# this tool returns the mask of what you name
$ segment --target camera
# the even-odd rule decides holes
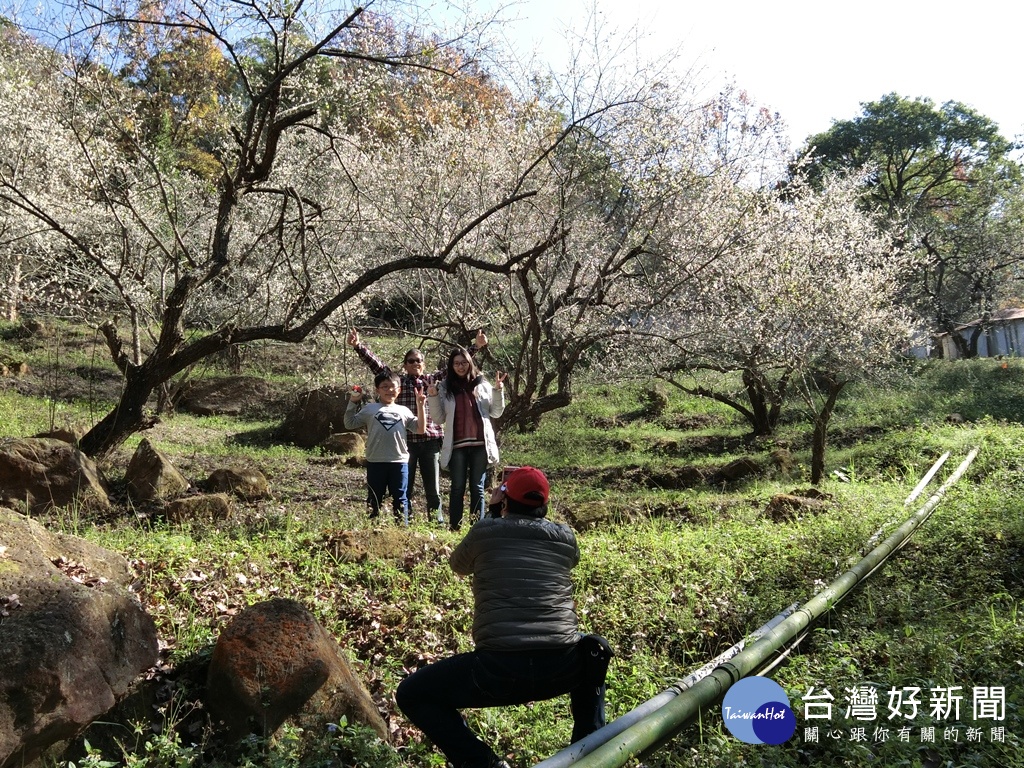
[[[502,502],[487,505],[486,513],[486,517],[499,518],[501,515]],[[506,466],[502,471],[500,489],[504,492],[504,485],[510,475],[515,471],[521,467],[518,466]]]

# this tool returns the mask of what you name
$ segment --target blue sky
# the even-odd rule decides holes
[[[653,56],[682,44],[684,64],[698,64],[712,86],[731,78],[760,104],[778,112],[789,126],[791,139],[797,145],[809,134],[828,129],[833,119],[849,119],[860,113],[859,105],[893,91],[907,97],[928,97],[937,103],[959,100],[997,122],[1004,136],[1024,138],[1024,99],[1020,98],[1024,25],[1024,4],[1006,0],[978,0],[956,5],[916,0],[860,0],[856,3],[801,0],[705,0],[699,3],[678,0],[597,0],[598,10],[613,28],[647,31],[645,46]],[[591,4],[588,0],[523,0],[514,3],[472,0],[474,10],[506,6],[507,36],[526,53],[536,47],[542,56],[557,65],[565,47],[563,29],[581,24]]]

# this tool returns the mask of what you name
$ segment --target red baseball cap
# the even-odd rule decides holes
[[[540,507],[547,504],[549,496],[549,483],[543,472],[538,469],[528,466],[523,466],[512,472],[505,481],[502,487],[507,497],[522,504],[533,507]]]

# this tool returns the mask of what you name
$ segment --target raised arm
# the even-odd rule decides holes
[[[431,417],[437,424],[444,424],[446,417],[444,399],[440,394],[439,383],[435,380],[430,380],[428,385],[427,392]]]
[[[492,388],[492,395],[489,415],[493,418],[497,418],[501,416],[505,408],[504,391],[504,383],[507,378],[507,374],[501,371],[496,371],[495,382]]]
[[[426,433],[426,425],[427,421],[426,410],[426,405],[427,393],[426,388],[417,384],[415,388],[417,415],[417,434],[422,435]]]
[[[363,425],[363,421],[359,413],[362,407],[363,393],[361,387],[355,386],[351,388],[347,405],[343,418],[345,428],[351,430],[359,428]]]
[[[374,375],[382,372],[392,370],[385,363],[375,356],[372,352],[365,344],[361,343],[357,328],[351,328],[347,338],[348,344],[353,348],[356,353],[370,369]]]
[[[467,348],[468,353],[472,356],[489,344],[488,338],[481,327],[477,332],[474,342]],[[440,380],[446,377],[447,373],[447,369],[441,368],[428,375],[430,379]]]

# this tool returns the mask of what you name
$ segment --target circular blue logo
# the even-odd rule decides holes
[[[787,695],[783,688],[771,679],[760,677],[750,677],[739,680],[726,692],[722,705],[723,718],[728,731],[739,740],[751,744],[781,744],[791,738],[796,728],[796,719]]]

